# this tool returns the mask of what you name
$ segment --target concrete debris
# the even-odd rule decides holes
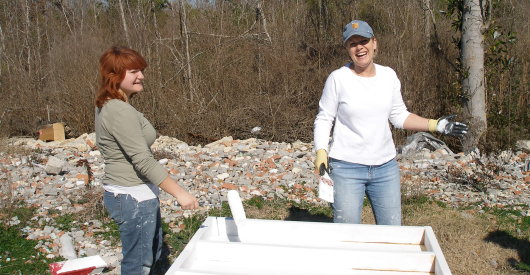
[[[406,155],[410,155],[419,152],[423,149],[428,149],[429,151],[434,150],[438,150],[447,152],[449,154],[454,154],[447,146],[443,141],[436,138],[430,134],[425,132],[418,132],[406,138],[406,144],[401,149],[401,154]]]
[[[21,200],[37,209],[33,219],[38,226],[22,229],[28,239],[39,240],[35,249],[51,257],[60,257],[61,237],[69,234],[78,257],[100,255],[113,269],[106,274],[119,274],[119,263],[122,254],[119,242],[113,243],[102,233],[114,230],[100,220],[91,220],[87,222],[69,221],[67,227],[53,221],[59,217],[76,217],[80,212],[95,211],[96,204],[101,208],[101,182],[104,172],[103,158],[95,146],[95,133],[59,142],[45,142],[28,138],[10,139],[10,145],[29,148],[32,153],[8,154],[0,151],[0,202]],[[197,197],[201,206],[197,211],[184,211],[175,204],[174,198],[162,191],[160,197],[162,217],[172,231],[177,232],[183,227],[178,222],[180,218],[196,213],[205,213],[227,201],[227,191],[236,189],[244,201],[256,195],[266,199],[280,198],[323,205],[329,205],[318,198],[318,183],[313,172],[313,159],[312,144],[299,141],[291,143],[274,142],[257,139],[237,140],[227,137],[204,146],[191,146],[175,138],[160,136],[151,148],[155,156],[161,156],[159,162],[166,167],[171,177]],[[484,207],[499,207],[521,212],[525,216],[530,216],[530,172],[524,169],[530,158],[528,151],[506,151],[493,155],[482,154],[478,150],[468,153],[454,153],[441,141],[426,133],[422,133],[411,137],[397,158],[401,168],[403,192],[405,196],[426,195],[454,207],[469,207],[481,212]],[[8,223],[13,226],[21,221],[13,217]]]
[[[60,253],[61,256],[67,260],[76,259],[77,257],[73,244],[73,242],[72,238],[69,233],[65,233],[59,238],[61,246]]]
[[[530,152],[530,140],[520,140],[516,142],[516,149],[521,150],[525,150],[526,152]]]
[[[48,175],[56,175],[60,174],[65,164],[66,163],[62,160],[56,157],[52,156],[51,155],[48,159],[47,164],[46,162],[45,170]]]

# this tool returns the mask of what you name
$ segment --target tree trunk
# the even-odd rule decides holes
[[[192,74],[191,61],[189,45],[189,36],[187,26],[187,22],[185,5],[186,5],[185,1],[180,0],[181,25],[181,29],[184,46],[185,53],[186,57],[186,62],[187,72],[186,77],[188,82],[189,90],[189,99],[190,101],[194,101],[194,88],[192,78]]]
[[[68,15],[67,16],[66,11],[64,7],[64,4],[61,3],[60,5],[61,11],[62,12],[65,19],[65,22],[71,34],[73,35],[73,30],[69,22]]]
[[[263,8],[262,10],[262,5],[261,1],[257,3],[257,8],[260,18],[259,18],[261,21],[261,25],[269,43],[272,43],[272,40],[270,35],[267,29],[267,23],[266,18],[264,12]]]
[[[5,51],[6,49],[5,42],[5,38],[4,34],[2,30],[2,22],[0,22],[0,60],[2,60],[2,57],[6,55]],[[0,66],[0,76],[2,76],[2,70],[3,66]]]
[[[29,7],[28,0],[26,0],[25,3],[25,47],[27,51],[27,59],[26,66],[28,75],[32,75],[31,53],[31,49],[30,45],[31,43],[30,26]]]
[[[423,7],[424,11],[424,31],[427,43],[430,43],[430,41],[432,37],[432,32],[434,21],[434,17],[432,11],[432,9],[431,0],[422,0]]]
[[[120,14],[124,31],[126,39],[127,45],[127,46],[131,47],[131,46],[128,29],[125,16],[122,0],[119,0],[118,2],[119,4]]]
[[[464,141],[464,150],[470,150],[476,148],[480,138],[485,132],[487,128],[485,92],[484,69],[484,48],[482,31],[485,23],[482,16],[481,0],[464,0],[464,10],[462,20],[462,30],[461,51],[462,65],[464,76],[462,83],[463,92],[467,99],[466,111],[470,117],[470,132],[466,137]]]

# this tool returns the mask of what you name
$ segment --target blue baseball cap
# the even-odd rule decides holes
[[[369,24],[364,21],[358,20],[354,20],[347,24],[346,24],[343,30],[343,43],[345,43],[348,39],[354,35],[358,35],[367,38],[372,38],[374,35],[373,31]]]

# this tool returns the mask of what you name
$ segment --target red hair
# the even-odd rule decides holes
[[[99,61],[99,69],[100,79],[99,88],[96,95],[96,106],[100,108],[110,99],[118,99],[123,101],[127,101],[123,94],[119,92],[119,87],[125,76],[126,70],[144,70],[147,66],[145,59],[137,52],[131,49],[123,47],[114,46],[104,52]]]

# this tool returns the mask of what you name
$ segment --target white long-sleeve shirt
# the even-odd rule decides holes
[[[388,121],[396,127],[403,128],[403,124],[409,114],[401,96],[401,84],[394,70],[388,67],[375,64],[376,74],[372,77],[362,77],[355,74],[349,67],[354,65],[348,64],[330,73],[326,81],[319,104],[319,112],[314,123],[314,150],[326,149],[332,158],[365,165],[380,165],[390,160],[396,156],[396,151]],[[329,141],[330,133],[334,124],[331,143]]]

